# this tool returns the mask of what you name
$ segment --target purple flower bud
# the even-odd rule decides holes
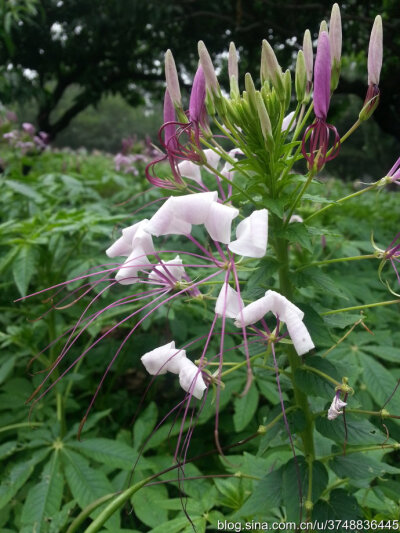
[[[195,123],[200,123],[204,117],[205,109],[206,83],[203,69],[201,65],[200,65],[197,70],[196,74],[194,78],[192,89],[190,97],[189,108],[189,119]]]
[[[210,56],[206,47],[203,41],[199,41],[198,46],[198,51],[201,65],[203,69],[205,78],[206,79],[207,89],[213,94],[219,94],[219,85],[212,62]]]
[[[400,185],[400,157],[393,166],[388,173],[388,175],[391,179],[390,178],[391,183],[395,183],[396,185]]]
[[[372,85],[379,86],[380,73],[382,65],[383,47],[383,39],[382,20],[380,15],[376,16],[370,37],[368,55],[368,85]]]
[[[174,145],[176,144],[176,131],[175,124],[173,124],[176,120],[175,109],[171,97],[167,88],[165,92],[164,103],[164,125],[165,123],[164,132],[164,144],[172,148],[171,143]]]
[[[319,118],[325,120],[328,112],[330,101],[331,62],[330,43],[328,34],[324,31],[319,36],[314,72],[314,107],[315,115]]]

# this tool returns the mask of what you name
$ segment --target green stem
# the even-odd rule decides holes
[[[315,174],[316,173],[311,170],[310,169],[309,174],[309,175],[305,183],[304,183],[297,196],[291,207],[283,225],[283,230],[289,223],[290,219],[293,214],[303,195],[309,186]]]
[[[326,380],[329,381],[336,386],[341,386],[341,382],[339,382],[325,373],[320,370],[305,364],[301,368],[304,369],[314,373],[320,376]]]
[[[70,525],[66,532],[67,533],[74,533],[78,531],[78,527],[85,521],[94,510],[101,505],[109,500],[117,494],[112,493],[104,496],[94,501],[82,510],[82,511],[73,521]]]
[[[361,121],[358,119],[348,131],[341,137],[340,142],[342,145],[350,135],[361,125]]]
[[[338,200],[333,203],[327,205],[308,216],[304,221],[305,224],[314,217],[339,204],[339,205],[348,200],[352,199],[378,187],[379,182],[375,182],[367,187],[361,190],[346,196]]]
[[[336,263],[353,261],[360,260],[375,258],[376,258],[376,254],[365,254],[367,255],[363,255],[348,257],[344,257],[331,259],[312,262],[297,269],[294,271],[297,272],[313,266],[318,266],[331,264]]]
[[[400,443],[396,443],[392,444],[381,444],[369,446],[363,446],[348,448],[346,448],[346,455],[353,453],[357,453],[364,452],[379,450],[387,449],[391,449],[398,450],[400,447]],[[333,458],[337,456],[343,456],[343,450],[340,451],[336,452],[329,455],[319,458],[320,461],[328,461]]]
[[[21,422],[23,423],[18,423],[6,426],[0,427],[0,433],[26,427],[32,428],[33,427],[39,427],[43,425],[43,423],[41,422]]]
[[[306,394],[299,389],[294,378],[295,372],[302,364],[302,360],[297,354],[292,345],[288,349],[288,357],[291,370],[291,378],[295,401],[296,405],[302,410],[306,421],[305,428],[300,434],[303,444],[305,458],[312,463],[315,457],[314,447],[313,432],[314,423],[312,414],[309,407]],[[275,243],[275,248],[278,261],[280,266],[279,271],[280,292],[290,300],[292,299],[292,287],[290,282],[289,273],[288,241],[284,239],[277,239]]]
[[[396,304],[400,304],[400,299],[396,299],[398,300],[393,300],[389,301],[379,302],[368,304],[338,309],[319,313],[323,316],[325,316],[339,313],[344,312],[356,310],[360,310],[375,307]]]

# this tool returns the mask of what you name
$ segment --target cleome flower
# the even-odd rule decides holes
[[[338,390],[335,395],[332,402],[327,415],[328,420],[332,420],[336,419],[339,415],[344,413],[341,409],[342,409],[347,406],[347,402],[340,400],[340,390]]]

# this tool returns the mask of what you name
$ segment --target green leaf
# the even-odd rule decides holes
[[[294,376],[297,385],[304,393],[329,399],[333,397],[335,390],[335,385],[330,381],[307,368],[301,366],[296,369]],[[337,380],[340,379],[335,367],[327,360],[317,356],[307,358],[307,366],[315,369]]]
[[[391,346],[382,346],[364,345],[363,350],[371,353],[386,361],[394,362],[395,363],[400,364],[400,348],[395,348]]]
[[[49,449],[45,449],[36,454],[28,461],[18,463],[10,467],[4,481],[0,486],[0,509],[7,505],[14,496],[30,477],[36,464],[44,459],[49,454]]]
[[[188,520],[186,516],[176,518],[163,523],[154,528],[149,531],[149,533],[177,533],[182,531],[186,528],[188,524]],[[201,517],[191,516],[191,519],[194,524],[200,520],[205,520]],[[190,530],[193,531],[193,528]]]
[[[242,431],[249,424],[253,417],[257,409],[258,401],[259,394],[254,384],[250,388],[246,395],[240,398],[236,398],[234,401],[234,412],[233,419],[235,430],[238,432]]]
[[[13,267],[13,275],[15,282],[22,297],[26,295],[28,286],[30,281],[32,277],[35,272],[36,266],[36,253],[34,248],[30,246],[26,245],[22,245],[19,250],[18,254],[14,260]]]
[[[62,450],[62,456],[65,463],[65,473],[68,484],[72,494],[81,509],[83,509],[95,500],[103,496],[114,492],[111,484],[104,473],[100,470],[91,468],[87,460],[80,455],[64,447]],[[113,514],[107,521],[105,526],[111,530],[120,527],[120,518],[118,514]],[[102,505],[90,515],[93,519],[102,511]]]
[[[363,369],[363,375],[364,381],[367,386],[367,390],[378,405],[383,405],[394,390],[397,384],[397,381],[391,372],[385,368],[371,357],[365,354],[361,354],[360,357]]]
[[[350,482],[354,481],[356,486],[360,486],[359,483],[360,480],[371,480],[377,477],[384,476],[385,473],[394,474],[400,473],[400,469],[377,460],[369,455],[368,456],[361,453],[353,453],[346,456],[341,455],[334,457],[330,464],[333,471],[341,478],[350,477]]]
[[[150,487],[144,487],[133,496],[132,501],[133,506],[136,516],[146,525],[153,528],[168,520],[168,511],[159,504],[163,501],[168,501],[168,493],[167,488],[163,485],[155,485]]]
[[[12,180],[5,180],[4,182],[9,188],[18,193],[38,203],[44,202],[44,197],[33,189],[33,188],[25,184]]]
[[[134,448],[139,449],[154,428],[157,422],[158,412],[157,405],[152,401],[141,414],[139,418],[135,422],[133,431],[134,441]]]
[[[234,517],[249,517],[254,515],[257,516],[264,517],[267,511],[280,505],[282,494],[282,469],[279,469],[268,474],[260,481],[256,484],[252,493],[241,508],[235,513]]]
[[[300,499],[299,485],[301,488],[303,497],[307,495],[309,473],[307,464],[303,456],[297,457],[297,468],[295,459],[293,458],[283,467],[282,484],[282,490],[283,504],[286,508],[286,520],[299,522],[301,498]],[[327,487],[328,481],[328,473],[324,465],[318,461],[314,461],[312,469],[312,501],[316,502],[323,491]]]
[[[0,384],[1,384],[8,378],[14,367],[17,359],[10,354],[9,358],[0,366]]]
[[[54,516],[60,509],[63,493],[64,480],[60,471],[59,458],[59,454],[56,450],[52,455],[51,459],[45,466],[42,473],[42,481],[30,488],[24,505],[22,511],[21,520],[22,526],[31,526],[35,532],[40,533],[47,531],[47,526]]]
[[[11,455],[16,451],[19,449],[18,442],[16,441],[9,441],[0,445],[0,459],[3,459]]]
[[[352,495],[341,489],[336,489],[331,492],[329,501],[318,501],[314,507],[313,512],[313,519],[323,523],[327,520],[338,520],[342,521],[349,520],[356,520],[364,515],[358,505],[357,501]],[[348,529],[340,527],[334,531],[340,533],[348,533]]]
[[[139,455],[130,447],[126,444],[120,441],[103,438],[94,438],[92,439],[86,439],[81,442],[74,442],[68,443],[68,447],[72,448],[93,460],[103,463],[110,467],[128,470],[132,469]]]
[[[333,341],[332,337],[326,325],[322,316],[318,314],[312,306],[307,304],[300,304],[301,309],[304,313],[304,322],[310,334],[313,341],[316,346],[331,346]]]
[[[350,325],[352,325],[360,319],[360,315],[348,313],[337,313],[339,314],[327,315],[323,317],[324,322],[329,326],[334,328],[338,328],[342,329]]]
[[[298,244],[310,252],[314,251],[313,250],[313,244],[311,240],[311,237],[305,225],[301,223],[293,223],[289,224],[285,232],[286,237],[290,243]]]
[[[350,414],[347,414],[346,419],[348,435],[348,445],[358,445],[381,444],[386,441],[387,436],[379,429],[367,420],[353,418]],[[316,429],[324,436],[342,445],[345,440],[345,430],[342,416],[334,420],[329,420],[325,417],[321,417],[316,420]],[[394,442],[390,438],[388,442]]]

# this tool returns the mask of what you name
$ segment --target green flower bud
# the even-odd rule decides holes
[[[307,85],[307,76],[305,59],[304,54],[302,50],[300,50],[297,56],[295,78],[295,82],[296,98],[299,103],[303,103],[305,97]]]
[[[285,91],[282,72],[281,68],[278,62],[274,52],[267,40],[263,40],[262,46],[261,69],[261,80],[263,84],[265,79],[271,82],[277,93],[281,102],[285,101]]]
[[[284,74],[283,79],[285,92],[284,107],[285,111],[290,106],[291,96],[292,89],[291,74],[289,69],[287,69]]]
[[[255,95],[257,111],[262,133],[265,141],[269,144],[273,142],[271,122],[268,114],[262,97],[258,90]]]
[[[257,111],[256,94],[255,86],[250,73],[246,73],[245,78],[245,86],[249,101],[251,107],[254,113],[258,112]]]

